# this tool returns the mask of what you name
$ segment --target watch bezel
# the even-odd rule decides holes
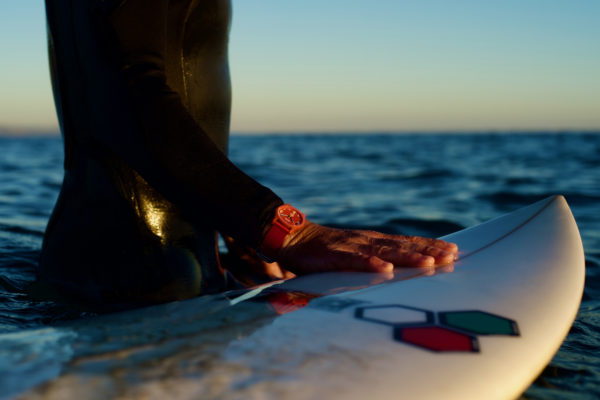
[[[302,226],[305,222],[305,218],[304,214],[294,207],[290,205],[284,204],[278,208],[276,213],[277,217],[277,221],[279,222],[287,228],[292,229]],[[284,213],[289,212],[289,215]]]

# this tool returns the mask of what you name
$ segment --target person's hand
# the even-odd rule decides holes
[[[391,235],[371,231],[351,230],[345,230],[330,228],[307,221],[304,227],[286,239],[276,258],[282,267],[297,274],[331,271],[389,272],[395,267],[412,267],[423,268],[450,264],[457,259],[458,250],[457,245],[445,241],[414,236]]]
[[[287,279],[293,278],[295,275],[289,271],[282,269],[277,262],[266,262],[252,247],[241,245],[232,238],[227,236],[222,236],[229,252],[219,255],[223,266],[241,283],[248,286],[252,286],[276,280]]]

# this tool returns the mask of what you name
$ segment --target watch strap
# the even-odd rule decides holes
[[[281,247],[286,237],[291,231],[291,229],[287,227],[282,225],[279,221],[274,221],[272,225],[264,239],[261,248],[261,253],[271,259],[273,259],[276,253]]]

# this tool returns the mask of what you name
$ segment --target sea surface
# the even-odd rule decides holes
[[[585,290],[578,316],[564,343],[550,364],[522,397],[528,399],[600,399],[600,133],[474,134],[374,134],[298,135],[236,135],[231,138],[230,158],[246,172],[307,213],[312,220],[323,224],[429,236],[440,236],[482,222],[554,194],[564,194],[571,207],[583,238],[587,270]],[[35,269],[46,224],[58,194],[62,179],[62,141],[58,138],[39,137],[17,138],[0,138],[0,398],[11,398],[58,375],[61,360],[69,357],[66,347],[60,347],[65,335],[52,327],[79,324],[95,316],[56,303],[37,300],[27,294],[26,286],[35,280]],[[27,358],[33,348],[38,349],[35,364]],[[109,331],[112,319],[104,316]]]

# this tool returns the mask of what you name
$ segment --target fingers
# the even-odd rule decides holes
[[[448,252],[457,253],[458,251],[458,246],[454,243],[444,241],[439,239],[435,239],[427,238],[416,236],[406,236],[404,240],[414,243],[437,248],[444,250]]]
[[[386,234],[374,231],[359,231],[367,236],[374,238],[381,239],[387,239],[402,242],[408,242],[418,244],[425,246],[429,246],[437,248],[453,253],[458,253],[458,246],[454,243],[444,241],[444,240],[414,236]]]
[[[388,261],[386,261],[376,256],[365,254],[357,252],[336,251],[329,254],[326,261],[326,264],[330,270],[349,271],[357,271],[381,273],[388,273],[392,272],[394,268],[394,264]]]
[[[362,254],[373,256],[391,263],[398,267],[429,267],[435,265],[436,259],[432,256],[408,249],[393,245],[388,245],[373,244],[369,245],[359,245],[354,250]]]
[[[419,240],[418,241],[396,240],[385,238],[379,239],[371,239],[368,244],[358,245],[356,249],[362,253],[376,256],[382,259],[393,263],[398,267],[428,267],[436,265],[444,265],[454,262],[457,258],[456,252],[448,251],[442,248],[425,244],[421,244],[421,242],[430,243],[432,242]]]

